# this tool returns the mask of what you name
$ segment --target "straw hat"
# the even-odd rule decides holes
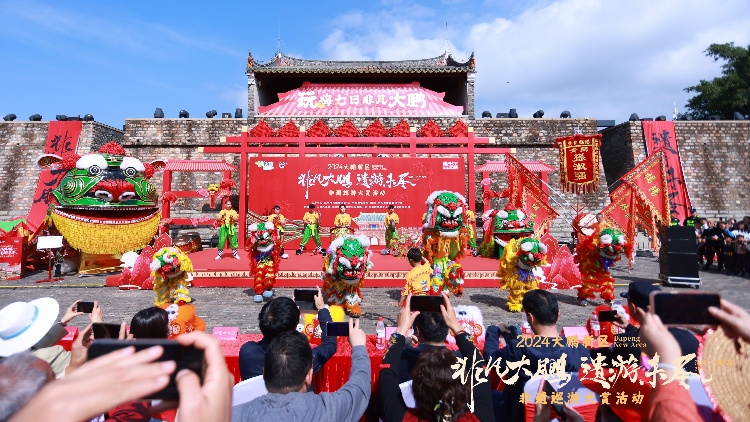
[[[712,402],[717,405],[724,416],[730,421],[750,421],[750,344],[741,339],[733,340],[728,337],[720,326],[716,331],[709,335],[699,350],[698,358],[700,375],[704,382],[707,392]]]
[[[14,302],[0,310],[0,356],[4,357],[27,350],[39,342],[54,324],[59,312],[59,306],[56,300],[49,298],[42,298],[29,302]]]

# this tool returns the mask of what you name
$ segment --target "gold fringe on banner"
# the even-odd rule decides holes
[[[160,220],[160,213],[158,212],[148,219],[137,223],[121,224],[100,224],[77,221],[52,212],[52,219],[55,226],[71,246],[76,249],[91,254],[117,254],[141,249],[150,243],[157,231]]]

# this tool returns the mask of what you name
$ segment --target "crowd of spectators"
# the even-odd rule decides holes
[[[698,264],[703,271],[711,271],[713,263],[716,259],[717,265],[716,270],[727,275],[750,277],[750,216],[745,216],[740,222],[734,218],[720,219],[714,221],[698,216],[693,208],[688,218],[684,220],[683,225],[687,227],[694,227],[698,251]]]
[[[698,350],[697,339],[684,329],[667,327],[647,308],[647,296],[656,288],[649,283],[633,282],[627,291],[628,309],[638,328],[619,317],[615,324],[624,329],[621,345],[591,350],[562,336],[558,328],[559,306],[553,293],[534,289],[523,298],[524,315],[538,341],[533,345],[520,343],[519,327],[500,323],[488,327],[484,345],[476,344],[474,336],[464,330],[448,297],[445,293],[439,314],[411,311],[411,295],[407,296],[397,316],[397,325],[379,369],[379,385],[372,385],[373,370],[359,319],[350,319],[348,340],[351,346],[351,368],[347,382],[336,392],[315,394],[312,390],[313,375],[336,351],[336,341],[324,334],[320,345],[311,347],[306,336],[296,330],[301,313],[292,299],[280,297],[265,304],[258,318],[264,339],[243,345],[239,359],[243,379],[261,375],[268,393],[232,409],[233,376],[229,373],[218,339],[197,331],[176,337],[179,344],[204,350],[205,368],[202,384],[197,374],[185,368],[175,375],[176,362],[159,360],[164,348],[158,346],[138,351],[129,346],[94,359],[87,359],[87,349],[94,340],[91,323],[82,329],[68,353],[42,341],[50,332],[80,316],[74,302],[57,321],[58,303],[49,298],[11,304],[0,311],[0,421],[150,421],[152,415],[173,408],[179,421],[356,421],[362,418],[387,421],[523,421],[526,411],[522,399],[525,385],[535,374],[578,373],[601,355],[608,361],[623,361],[625,356],[660,357],[659,368],[669,377],[678,369],[670,363]],[[643,410],[651,421],[692,421],[701,420],[690,393],[678,383],[657,382]],[[131,320],[129,334],[121,323],[120,339],[167,339],[168,316],[163,309],[154,307],[141,310]],[[729,337],[750,341],[750,313],[724,300],[720,309],[709,309]],[[508,382],[503,391],[494,391],[489,381],[480,382],[481,369],[507,373],[518,361],[527,363],[514,382]],[[156,402],[143,399],[168,385],[171,378],[176,385],[180,400]],[[538,400],[546,392],[541,382],[534,407],[535,421],[550,421],[550,401]],[[617,420],[617,406],[599,406],[597,420]],[[399,384],[410,380],[415,407],[408,407]],[[330,313],[319,296],[316,300],[320,322],[330,321]],[[569,421],[584,420],[576,409],[566,404],[561,410]],[[88,322],[101,322],[103,313],[97,303]],[[445,339],[449,332],[456,338],[457,352],[446,347]],[[695,373],[695,365],[684,368]],[[625,340],[639,338],[638,344]],[[563,361],[564,367],[552,365]]]

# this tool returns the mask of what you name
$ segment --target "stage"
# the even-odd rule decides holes
[[[247,288],[252,287],[249,271],[249,260],[246,253],[240,253],[242,259],[238,260],[233,258],[230,250],[226,250],[221,260],[215,260],[217,249],[208,249],[190,254],[194,269],[192,287],[238,287]],[[288,259],[282,260],[275,287],[311,287],[321,285],[323,259],[322,255],[311,255],[309,251],[297,257],[292,249]],[[380,255],[380,251],[374,251],[373,266],[365,281],[365,287],[378,287],[403,288],[406,273],[411,269],[406,259]],[[496,274],[499,264],[499,260],[478,257],[466,256],[460,261],[463,267],[465,276],[465,287],[498,287]],[[118,285],[110,284],[108,279],[107,285]]]

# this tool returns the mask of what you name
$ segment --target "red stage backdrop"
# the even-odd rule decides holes
[[[45,219],[47,214],[49,201],[49,194],[55,189],[66,172],[67,171],[61,168],[55,169],[41,169],[32,205],[27,218],[27,224],[31,230],[36,231]],[[48,134],[44,153],[62,156],[65,154],[75,154],[82,128],[82,121],[49,121]]]
[[[251,157],[249,161],[248,209],[251,214],[268,215],[275,204],[279,204],[287,220],[301,220],[311,202],[321,214],[321,227],[331,227],[340,204],[345,203],[349,213],[355,221],[354,227],[369,236],[381,237],[380,232],[384,235],[383,219],[388,205],[393,204],[400,219],[400,226],[408,232],[421,230],[422,216],[426,209],[425,202],[430,193],[436,190],[451,190],[465,195],[465,183],[466,177],[463,158],[381,158],[351,157],[347,158]]]
[[[647,154],[650,156],[656,151],[660,149],[663,151],[666,167],[666,174],[671,217],[675,217],[682,223],[687,216],[691,205],[684,179],[678,147],[675,135],[674,121],[644,121],[642,122]]]

